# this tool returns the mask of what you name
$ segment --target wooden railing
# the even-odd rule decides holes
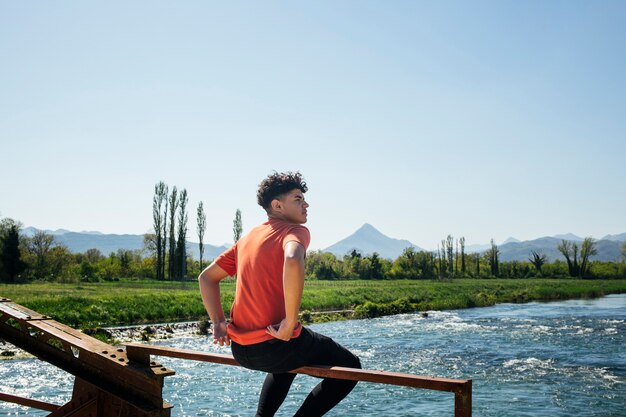
[[[100,341],[79,331],[4,298],[0,298],[0,338],[75,376],[72,398],[66,404],[58,405],[5,393],[0,393],[0,400],[50,411],[49,417],[125,416],[132,417],[169,417],[171,413],[171,405],[163,401],[162,392],[164,377],[175,373],[155,362],[146,364],[130,363],[124,350]]]
[[[472,381],[428,377],[392,372],[341,367],[317,366],[308,366],[291,371],[292,373],[305,374],[316,377],[352,380],[402,386],[454,393],[454,417],[470,417],[472,413]],[[150,355],[173,357],[188,360],[216,363],[224,365],[241,366],[231,355],[208,353],[168,347],[129,343],[126,347],[126,353],[129,360],[143,364],[150,364]]]
[[[175,372],[150,359],[150,355],[165,356],[235,366],[240,366],[231,355],[215,354],[172,348],[130,343],[125,350],[109,345],[50,318],[0,297],[0,337],[38,357],[76,376],[71,400],[62,406],[0,392],[0,400],[50,411],[49,417],[127,416],[132,417],[170,417],[171,405],[162,400],[162,390],[165,377]],[[454,393],[454,417],[470,417],[472,413],[472,381],[426,377],[400,373],[339,367],[310,366],[297,369],[291,372],[323,377],[396,385]]]

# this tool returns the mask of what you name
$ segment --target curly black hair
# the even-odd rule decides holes
[[[262,181],[259,186],[257,193],[257,203],[267,211],[270,207],[271,201],[278,197],[295,189],[298,189],[304,193],[306,193],[308,189],[307,185],[302,176],[299,172],[288,172],[282,173],[274,172]]]

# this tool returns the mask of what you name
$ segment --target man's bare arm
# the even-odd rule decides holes
[[[283,285],[286,317],[280,323],[268,327],[268,333],[274,337],[286,341],[290,340],[294,329],[298,322],[298,317],[304,285],[305,250],[303,245],[295,241],[291,241],[286,244],[284,254]]]
[[[224,312],[221,303],[221,297],[219,284],[221,280],[228,276],[227,272],[222,269],[219,265],[214,262],[202,271],[198,278],[201,296],[205,308],[213,324],[213,331],[214,343],[219,343],[221,347],[225,344],[230,346],[230,341],[226,332],[226,321]]]

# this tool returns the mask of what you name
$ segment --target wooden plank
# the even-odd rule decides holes
[[[460,380],[430,377],[376,370],[360,369],[332,366],[310,366],[297,369],[291,372],[306,374],[317,377],[342,379],[386,384],[434,390],[438,391],[455,392],[462,390],[463,385],[468,382],[465,380]]]
[[[232,355],[207,353],[184,349],[160,346],[147,345],[135,343],[126,343],[127,352],[135,351],[160,356],[174,357],[198,361],[209,362],[227,365],[237,366],[241,366],[233,357]]]
[[[455,417],[471,417],[472,413],[472,382],[471,380],[463,387],[463,391],[455,393]]]
[[[463,380],[427,377],[393,372],[340,367],[318,366],[310,366],[297,369],[291,372],[306,374],[318,377],[327,377],[404,386],[451,392],[461,392],[469,381]],[[154,355],[174,357],[191,360],[202,361],[234,366],[241,366],[231,355],[200,352],[191,350],[168,347],[146,345],[135,343],[126,344],[127,350],[146,353]]]
[[[13,403],[46,411],[53,412],[62,407],[60,405],[54,404],[37,400],[16,396],[4,393],[0,393],[0,401],[10,402]]]
[[[0,312],[9,315],[9,316],[18,320],[36,320],[46,319],[50,318],[20,305],[14,303],[7,299],[3,299],[0,303]]]
[[[53,320],[45,320],[41,321],[29,322],[29,326],[38,329],[59,339],[64,340],[77,348],[92,351],[111,351],[112,347],[109,345],[68,326],[62,324]]]

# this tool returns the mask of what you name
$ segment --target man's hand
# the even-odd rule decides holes
[[[293,331],[297,323],[298,322],[289,322],[284,318],[280,323],[268,326],[266,332],[275,338],[285,341],[289,341],[292,337]]]
[[[230,346],[230,340],[227,333],[226,329],[227,325],[226,321],[222,321],[215,324],[213,330],[213,343],[222,346],[227,345],[225,346]]]

